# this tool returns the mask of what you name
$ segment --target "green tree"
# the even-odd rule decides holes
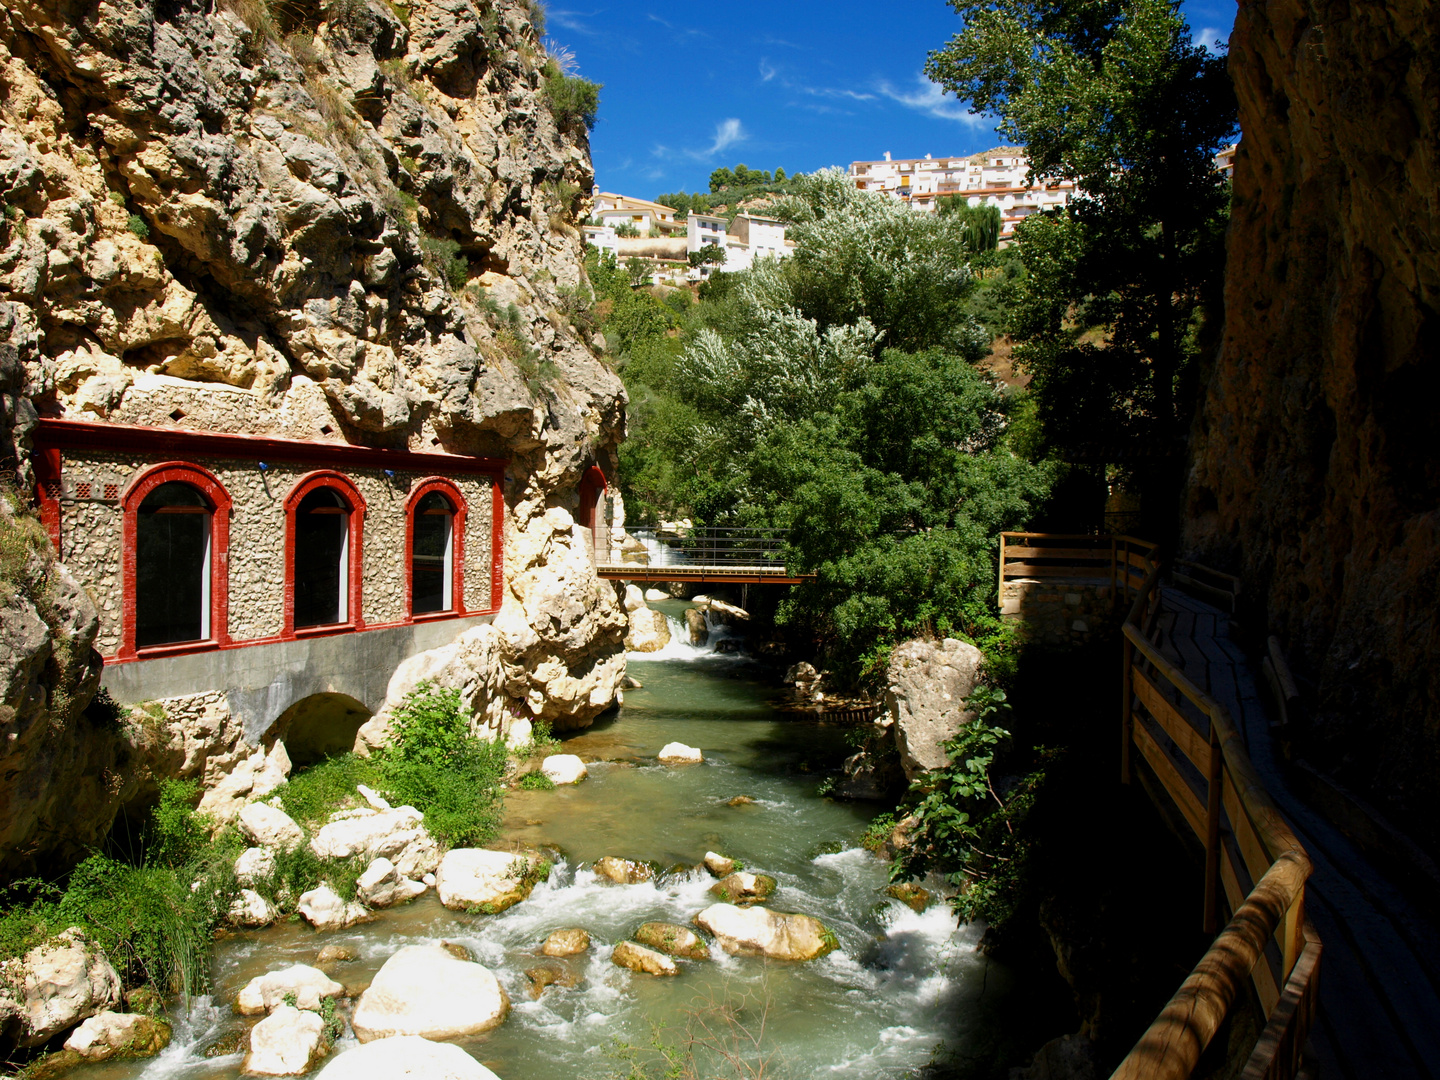
[[[711,172],[709,187],[712,193],[717,193],[736,184],[737,180],[734,172],[726,166]]]
[[[775,182],[783,182],[786,178],[786,171],[782,168],[777,168],[774,172],[774,178]]]
[[[1015,233],[1027,273],[1014,328],[1021,343],[1016,358],[1031,367],[1046,431],[1062,452],[1078,454],[1082,442],[1123,450],[1138,441],[1163,455],[1177,445],[1189,419],[1185,375],[1200,351],[1206,311],[1218,308],[1229,192],[1212,158],[1236,133],[1236,108],[1223,57],[1191,44],[1191,32],[1176,5],[1165,0],[950,0],[964,27],[945,47],[931,54],[926,73],[982,113],[997,115],[1002,136],[1026,147],[1032,174],[1048,181],[1073,181],[1080,193],[1068,213],[1030,217]],[[1147,483],[1157,494],[1173,485],[1173,477],[1152,472]],[[1071,394],[1093,385],[1080,416]]]
[[[697,250],[689,253],[688,258],[689,264],[693,267],[698,267],[704,265],[724,265],[727,259],[726,252],[719,245],[712,243],[707,243]]]

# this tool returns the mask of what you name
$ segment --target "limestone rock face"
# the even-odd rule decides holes
[[[1370,798],[1435,851],[1440,851],[1440,709],[1440,624],[1433,618],[1440,529],[1440,447],[1432,436],[1440,291],[1440,201],[1396,196],[1397,191],[1434,192],[1440,184],[1440,106],[1433,75],[1440,63],[1433,5],[1420,0],[1338,0],[1317,8],[1298,0],[1241,5],[1228,55],[1245,136],[1237,154],[1227,259],[1224,335],[1192,434],[1182,545],[1189,556],[1242,577],[1250,609],[1241,616],[1258,641],[1276,634],[1298,676],[1314,685],[1312,719],[1291,734],[1300,752]]]
[[[671,976],[679,974],[679,965],[669,956],[631,941],[622,941],[616,945],[612,954],[612,963],[635,971],[658,976]]]
[[[418,1036],[401,1035],[386,1038],[358,1046],[336,1057],[317,1076],[319,1080],[449,1080],[501,1080],[493,1072],[478,1062],[458,1046],[432,1041]]]
[[[316,1013],[281,1004],[251,1030],[248,1050],[241,1070],[248,1075],[269,1076],[299,1075],[309,1071],[313,1061],[322,1054],[324,1021]]]
[[[297,964],[251,979],[238,995],[236,1009],[242,1015],[258,1015],[272,1011],[283,1004],[286,996],[294,994],[297,1008],[313,1011],[319,1010],[322,999],[340,997],[345,990],[341,984],[332,980],[317,968],[301,964]]]
[[[696,924],[713,936],[717,944],[727,952],[739,955],[763,955],[772,958],[803,961],[818,958],[833,950],[837,944],[833,936],[819,920],[807,915],[774,912],[762,907],[739,907],[721,902],[711,905],[695,917]]]
[[[29,951],[25,956],[0,963],[0,1029],[22,1047],[39,1046],[55,1035],[121,1002],[121,979],[100,948],[80,928],[71,928]]]
[[[625,420],[625,391],[573,314],[589,298],[578,227],[594,179],[583,125],[559,125],[545,96],[545,53],[524,0],[414,0],[399,18],[387,4],[300,5],[298,34],[268,32],[241,0],[107,3],[82,20],[64,0],[31,0],[8,6],[0,31],[0,298],[0,453],[29,484],[31,435],[38,413],[86,420],[504,457],[504,595],[489,598],[504,611],[481,645],[449,661],[497,718],[522,713],[561,728],[583,726],[614,704],[623,669],[624,614],[590,564],[588,534],[569,519],[581,475],[594,464],[613,477]],[[218,729],[197,760],[170,726],[91,736],[71,723],[96,687],[95,611],[81,589],[57,569],[68,654],[60,672],[50,665],[54,639],[25,600],[0,612],[0,702],[5,708],[0,747],[0,871],[19,869],[45,854],[71,863],[106,833],[118,807],[151,799],[156,776],[197,776],[208,788],[202,808],[225,821],[285,778],[266,745],[237,745]],[[525,373],[539,359],[550,374],[542,384]]]
[[[165,1021],[141,1014],[104,1011],[87,1019],[65,1040],[64,1049],[77,1053],[88,1061],[99,1061],[114,1058],[136,1058],[154,1056],[171,1042],[171,1027]]]
[[[978,648],[950,637],[939,643],[918,639],[905,642],[893,650],[888,667],[886,701],[906,777],[912,780],[922,772],[949,764],[941,744],[955,736],[974,716],[964,709],[964,700],[973,691],[980,676],[984,656]]]
[[[539,864],[540,856],[485,849],[453,849],[445,854],[436,873],[436,888],[442,904],[451,909],[475,908],[489,914],[496,914],[527,898],[534,884],[526,880],[526,870]]]
[[[488,1030],[502,1023],[509,1009],[509,999],[492,973],[480,964],[459,959],[442,946],[404,946],[386,961],[358,1002],[352,1022],[357,1038],[366,1043],[399,1035],[415,1035],[438,1039],[463,1037]]]

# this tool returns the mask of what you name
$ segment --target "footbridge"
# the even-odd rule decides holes
[[[594,556],[597,573],[601,578],[639,582],[754,583],[798,584],[815,576],[791,571],[783,558],[787,535],[786,530],[753,528],[680,528],[672,530],[637,529],[627,532],[602,527],[594,532]]]

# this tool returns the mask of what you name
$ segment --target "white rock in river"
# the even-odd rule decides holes
[[[644,593],[644,600],[648,602],[664,601],[673,599],[670,594],[662,590],[654,588],[647,588]]]
[[[334,1059],[318,1074],[317,1080],[463,1080],[501,1080],[495,1074],[455,1045],[435,1042],[416,1036],[396,1036],[364,1044],[347,1051]]]
[[[342,929],[364,920],[370,915],[367,909],[358,903],[344,901],[325,881],[316,888],[301,895],[297,905],[298,912],[316,929],[323,931],[327,930]]]
[[[622,603],[627,612],[632,613],[645,607],[646,597],[636,584],[627,583],[624,587]]]
[[[612,963],[632,970],[658,976],[671,976],[679,974],[679,966],[671,957],[647,947],[631,941],[622,941],[615,946],[612,955]]]
[[[279,916],[278,910],[269,900],[251,888],[243,888],[230,907],[227,918],[233,925],[245,928],[256,928],[268,926],[275,922]]]
[[[100,947],[79,928],[71,928],[30,950],[23,958],[15,958],[0,964],[0,1029],[9,1028],[20,1047],[34,1047],[87,1018],[120,1002],[122,981]]]
[[[263,1076],[292,1076],[307,1072],[315,1058],[320,1056],[324,1022],[318,1014],[281,1004],[274,1011],[251,1030],[248,1050],[242,1066],[242,1073]]]
[[[304,840],[304,834],[299,825],[282,810],[264,803],[252,802],[242,808],[238,817],[239,830],[254,844],[263,847],[290,850],[300,845]]]
[[[739,955],[759,955],[788,960],[810,960],[824,955],[838,946],[834,936],[819,920],[806,915],[774,912],[759,906],[744,908],[725,903],[710,906],[695,917],[695,923],[714,937],[717,944],[727,952]]]
[[[635,652],[658,652],[670,643],[671,637],[668,620],[663,613],[643,606],[629,613],[629,623],[624,642],[627,650]]]
[[[341,984],[332,980],[317,968],[302,964],[296,964],[251,979],[237,996],[236,1009],[241,1015],[258,1015],[272,1010],[283,1004],[286,995],[294,994],[298,1009],[315,1011],[319,1009],[324,998],[339,998],[345,991]]]
[[[707,851],[704,857],[703,862],[707,869],[718,878],[723,878],[735,871],[735,860],[712,851]]]
[[[438,868],[442,855],[439,845],[428,833],[422,830],[421,835],[412,841],[393,859],[398,873],[413,880],[421,880],[427,875],[431,874]]]
[[[453,849],[445,854],[436,873],[436,886],[442,905],[452,909],[480,908],[489,914],[496,914],[528,897],[533,884],[523,880],[527,868],[537,865],[541,860],[535,855],[485,849]]]
[[[677,742],[672,742],[663,747],[658,756],[659,761],[666,764],[678,764],[701,763],[704,759],[700,749]]]
[[[237,881],[243,887],[252,887],[273,875],[276,867],[275,853],[272,849],[258,846],[248,848],[237,857],[234,867]]]
[[[480,964],[460,959],[440,945],[415,945],[403,947],[386,961],[360,999],[351,1022],[357,1037],[363,1043],[398,1035],[417,1035],[437,1039],[456,1038],[489,1030],[501,1024],[509,1008],[509,999],[493,974]]]
[[[168,1045],[171,1039],[171,1027],[166,1021],[138,1013],[120,1013],[107,1010],[87,1019],[68,1036],[63,1048],[76,1053],[90,1061],[99,1061],[118,1056],[133,1058],[153,1056]]]
[[[387,811],[354,810],[343,818],[335,819],[321,828],[311,842],[311,850],[321,859],[345,859],[357,856],[394,858],[416,839],[426,834],[422,824],[424,815],[413,807],[403,806]]]
[[[357,897],[359,901],[373,908],[384,908],[408,901],[424,893],[427,887],[422,883],[401,876],[393,863],[382,857],[372,861],[357,882]]]
[[[558,785],[575,784],[586,778],[588,771],[584,763],[577,755],[570,754],[549,755],[542,761],[541,772],[554,783]]]

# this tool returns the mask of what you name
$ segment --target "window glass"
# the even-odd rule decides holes
[[[432,491],[421,498],[415,509],[412,526],[412,613],[419,614],[451,610],[452,604],[452,535],[454,507],[441,492]]]
[[[136,647],[143,647],[206,639],[209,633],[210,539],[211,509],[203,495],[190,484],[173,481],[159,485],[141,502],[136,519]]]
[[[333,488],[319,488],[304,497],[297,510],[295,523],[294,588],[294,625],[298,627],[335,624],[347,621],[349,505]]]

